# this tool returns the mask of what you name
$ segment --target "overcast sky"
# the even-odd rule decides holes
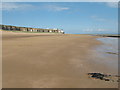
[[[57,28],[62,29],[67,33],[77,34],[84,33],[104,33],[102,34],[111,33],[118,33],[118,3],[112,2],[55,2],[57,3],[51,2],[52,3],[46,2],[5,2],[7,3],[2,3],[2,8],[0,8],[1,11],[2,9],[2,24],[9,25],[22,26],[40,28]]]

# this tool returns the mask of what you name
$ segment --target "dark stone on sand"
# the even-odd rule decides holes
[[[92,76],[91,77],[96,79],[105,80],[105,79],[103,78],[107,76],[105,74],[97,73],[89,73],[87,74]]]
[[[105,81],[110,81],[110,79],[105,79]]]
[[[118,75],[107,75],[107,74],[102,74],[102,73],[88,73],[88,75],[90,75],[91,78],[100,79],[100,80],[104,80],[104,81],[111,81],[114,82],[117,81],[117,82],[120,82],[120,79],[116,80],[114,79],[115,77],[118,77]],[[111,79],[112,77],[113,79]],[[113,77],[114,77],[114,78]]]

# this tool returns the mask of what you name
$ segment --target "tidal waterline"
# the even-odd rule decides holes
[[[103,50],[105,52],[111,52],[116,53],[117,56],[118,52],[118,39],[120,38],[115,38],[108,37],[104,38],[98,38],[96,39],[100,41],[105,44],[100,47],[104,48],[100,50]]]
[[[120,38],[103,37],[105,38],[97,38],[97,40],[102,42],[102,44],[98,46],[97,45],[96,52],[96,57],[100,59],[96,61],[98,61],[98,62],[103,64],[107,66],[111,71],[111,73],[113,73],[117,74],[118,72],[118,39]]]

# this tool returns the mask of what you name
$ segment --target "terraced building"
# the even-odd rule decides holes
[[[64,34],[64,31],[59,29],[49,29],[37,28],[23,27],[14,26],[8,25],[0,25],[0,27],[2,30],[13,31],[17,31],[30,32],[36,32],[49,33],[59,33]]]

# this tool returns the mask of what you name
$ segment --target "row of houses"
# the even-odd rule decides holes
[[[64,31],[59,29],[47,29],[37,28],[23,27],[14,26],[8,25],[0,25],[0,26],[2,30],[15,31],[19,31],[32,32],[37,32],[50,33],[60,33],[64,34]]]

